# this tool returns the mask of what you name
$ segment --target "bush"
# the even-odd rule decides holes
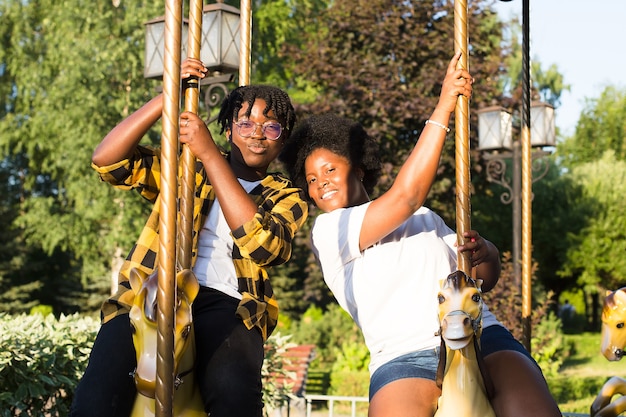
[[[276,333],[269,337],[265,346],[265,356],[262,369],[263,391],[263,398],[266,409],[273,410],[278,409],[284,405],[287,400],[287,396],[291,391],[292,386],[288,384],[276,384],[276,377],[288,378],[292,378],[296,376],[291,374],[285,368],[289,363],[281,357],[287,349],[297,345],[288,342],[291,336],[281,336],[280,333]]]
[[[0,404],[0,417],[58,417],[67,415],[73,398],[73,393],[87,365],[92,346],[100,326],[99,320],[79,315],[62,316],[58,320],[52,315],[8,315],[0,312]],[[289,346],[288,336],[283,337],[277,334],[268,340],[263,368],[263,396],[267,406],[278,407],[290,387],[277,387],[274,381],[275,376],[285,374],[280,354]]]
[[[337,349],[336,360],[332,367],[332,369],[329,394],[333,395],[346,396],[367,396],[369,389],[369,374],[368,370],[369,358],[369,352],[365,344],[352,342],[342,344],[341,349]]]
[[[604,377],[586,377],[564,376],[549,378],[550,389],[553,396],[559,404],[567,402],[577,398],[586,398],[587,410],[574,410],[579,411],[588,412],[593,400],[606,382],[608,378]]]
[[[365,346],[362,333],[349,315],[337,304],[331,304],[325,312],[319,307],[312,306],[305,312],[300,321],[292,323],[291,330],[293,337],[292,341],[299,344],[316,344],[316,358],[312,364],[314,369],[318,370],[327,371],[331,369],[337,358],[338,351],[337,346],[341,346],[345,343],[356,343]]]
[[[82,318],[76,314],[71,316],[61,316],[58,320],[52,315],[44,316],[40,314],[11,316],[4,314],[0,314],[0,382],[0,416],[7,417],[18,415],[23,416],[62,416],[68,413],[73,391],[86,366],[95,335],[99,327],[99,322],[89,317]]]
[[[548,314],[533,330],[531,341],[532,355],[543,371],[546,377],[556,376],[564,361],[570,353],[571,348],[567,345],[562,329],[562,325],[560,320],[553,312],[549,312]]]
[[[530,318],[531,334],[531,352],[533,357],[538,363],[546,376],[553,375],[557,373],[563,362],[570,355],[570,348],[565,344],[562,323],[551,310],[553,306],[551,293],[545,293],[537,282],[533,286],[532,303],[532,310]],[[522,309],[522,295],[520,286],[503,284],[513,282],[514,273],[510,253],[506,252],[502,256],[502,270],[499,283],[490,292],[483,294],[487,304],[498,320],[508,328],[517,340],[523,341]],[[537,267],[536,262],[531,270],[533,277]]]

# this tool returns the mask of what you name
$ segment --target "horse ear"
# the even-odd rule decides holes
[[[620,288],[620,289],[614,292],[614,299],[615,301],[620,303],[621,304],[626,304],[626,291],[624,288]]]
[[[132,268],[129,273],[129,280],[131,288],[135,294],[138,294],[141,289],[146,278],[146,274],[136,268]]]
[[[199,285],[196,277],[192,270],[188,269],[184,269],[177,274],[177,282],[178,290],[182,292],[187,298],[190,304],[194,301],[199,291]]]
[[[605,295],[605,297],[607,297],[613,292],[610,290],[606,290]]]

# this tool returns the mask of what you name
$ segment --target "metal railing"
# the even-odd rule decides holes
[[[334,417],[334,411],[335,403],[340,402],[350,402],[351,417],[357,417],[357,403],[361,402],[368,403],[369,401],[368,397],[339,396],[325,395],[318,395],[308,394],[304,396],[306,404],[306,417],[311,417],[312,415],[313,402],[317,402],[322,401],[326,402],[328,409],[328,417]]]
[[[369,399],[366,397],[338,396],[326,395],[310,395],[306,394],[304,398],[306,406],[306,417],[313,417],[313,402],[325,402],[328,410],[328,417],[335,417],[335,404],[339,402],[350,402],[350,417],[357,417],[357,402],[368,403]],[[589,414],[579,413],[565,412],[561,415],[564,417],[589,417]],[[342,411],[342,416],[345,415],[345,411]]]

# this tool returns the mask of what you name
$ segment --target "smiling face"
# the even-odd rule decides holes
[[[262,126],[268,122],[278,122],[273,111],[270,110],[266,116],[263,112],[267,105],[265,100],[261,99],[256,99],[251,110],[248,118],[246,115],[249,106],[247,102],[244,102],[237,116],[230,129],[227,133],[230,137],[231,141],[231,165],[235,173],[238,177],[250,180],[262,179],[266,174],[268,166],[276,159],[283,145],[283,135],[276,140],[270,140],[265,137]],[[239,128],[235,125],[236,121],[249,120],[257,124],[255,129],[251,136],[245,138],[239,134]]]
[[[338,155],[327,149],[319,148],[311,152],[306,159],[304,167],[309,194],[318,208],[325,212],[329,212],[339,208],[350,207],[370,201],[361,181],[362,173],[360,169],[354,169],[350,163],[345,157]]]

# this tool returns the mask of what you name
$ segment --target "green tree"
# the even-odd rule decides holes
[[[559,295],[566,290],[574,290],[580,287],[574,278],[557,273],[562,268],[567,259],[570,248],[571,242],[567,237],[576,235],[587,226],[593,215],[592,208],[586,204],[582,204],[584,192],[583,188],[572,176],[564,175],[556,157],[550,157],[550,169],[546,177],[533,184],[532,217],[532,240],[533,258],[538,264],[536,275],[537,280],[546,288],[554,293],[554,301],[558,300]]]
[[[63,253],[71,266],[59,272],[66,281],[82,282],[84,298],[80,301],[83,308],[95,310],[110,287],[111,260],[117,248],[124,248],[124,254],[136,236],[137,227],[145,218],[139,198],[130,199],[100,184],[90,165],[91,152],[108,130],[141,104],[153,93],[153,84],[143,79],[141,71],[143,50],[144,29],[142,23],[162,13],[162,6],[149,2],[122,2],[117,8],[109,1],[70,0],[60,3],[49,0],[34,0],[28,2],[12,1],[0,3],[0,15],[3,23],[0,28],[0,87],[3,116],[0,122],[0,148],[5,158],[22,158],[25,162],[21,181],[23,198],[15,224],[19,226],[24,244],[50,255]]]
[[[510,50],[510,54],[505,59],[505,65],[507,69],[507,76],[502,78],[502,87],[507,93],[509,100],[503,103],[507,107],[518,109],[521,107],[523,80],[522,65],[523,61],[522,40],[522,30],[518,20],[512,19],[506,23],[507,28],[504,32],[504,37],[505,43]],[[556,64],[552,64],[546,69],[543,68],[540,60],[536,59],[531,59],[531,94],[534,99],[539,99],[554,106],[555,108],[560,106],[560,99],[563,92],[570,90],[571,86],[565,83],[563,74],[561,74]]]
[[[307,40],[293,48],[287,45],[295,76],[308,80],[312,89],[318,93],[314,101],[298,106],[302,113],[319,113],[331,111],[360,121],[380,143],[385,164],[385,175],[380,187],[387,188],[397,169],[419,136],[424,124],[437,103],[441,80],[453,51],[453,4],[443,1],[416,2],[347,0],[333,3],[315,17],[319,28],[313,33],[306,33]],[[477,107],[499,95],[499,79],[504,72],[502,67],[501,26],[496,16],[487,6],[487,1],[473,2],[468,16],[471,29],[470,70],[479,83],[472,105]],[[449,219],[453,219],[454,185],[454,162],[453,141],[449,141],[445,151],[438,183],[433,188],[429,204]]]
[[[560,272],[562,276],[577,277],[579,285],[586,287],[587,292],[600,293],[607,289],[614,290],[624,285],[624,276],[626,276],[626,260],[623,255],[626,251],[626,217],[623,212],[624,196],[626,192],[626,161],[618,160],[613,151],[609,150],[604,153],[601,159],[575,166],[570,174],[574,182],[582,186],[583,194],[579,204],[588,208],[591,212],[586,226],[576,234],[568,236],[570,243],[565,264]]]
[[[294,83],[309,93],[298,107],[301,113],[339,112],[345,116],[360,120],[381,143],[385,165],[380,189],[386,189],[421,131],[423,122],[435,106],[442,75],[452,50],[453,16],[451,5],[445,2],[363,2],[352,0],[328,5],[327,9],[319,8],[317,14],[302,17],[306,24],[300,31],[303,35],[294,41],[287,37],[282,55],[293,64],[283,64],[293,69]],[[470,11],[470,69],[478,81],[471,106],[473,110],[494,101],[502,101],[507,107],[519,108],[521,100],[521,47],[519,43],[519,24],[507,32],[517,36],[503,38],[503,25],[487,7],[487,2],[474,2]],[[492,203],[496,192],[485,180],[479,155],[475,150],[473,157],[480,162],[472,166],[475,208],[473,217],[479,225],[489,225],[481,229],[504,250],[511,249],[511,207]],[[438,181],[434,184],[428,204],[443,216],[449,225],[455,227],[455,190],[453,141],[449,141],[445,151]],[[532,64],[540,76],[536,77],[535,90],[548,98],[556,105],[562,91],[567,88],[555,66],[541,73],[539,64]],[[552,277],[559,264],[544,273],[548,277]],[[502,62],[518,65],[509,70]]]
[[[0,259],[0,287],[4,289],[29,284],[29,292],[39,303],[50,298],[57,311],[76,307],[94,312],[110,287],[116,263],[128,252],[146,218],[149,207],[136,196],[99,183],[90,165],[91,153],[104,134],[153,95],[157,82],[143,79],[144,22],[164,13],[163,4],[151,2],[68,0],[60,4],[51,0],[11,1],[0,2],[0,149],[7,164],[18,164],[21,175],[16,190],[8,176],[0,179],[17,198],[4,207],[2,239],[15,252]],[[386,187],[402,159],[414,143],[437,99],[443,72],[453,52],[453,5],[446,1],[419,2],[296,0],[253,2],[253,81],[276,84],[288,88],[301,114],[332,109],[361,121],[383,145]],[[502,41],[502,24],[488,7],[490,2],[481,0],[470,4],[470,69],[478,81],[471,108],[477,108],[502,96],[502,81],[507,75],[503,61],[510,52]],[[306,228],[298,238],[292,263],[276,271],[276,292],[283,292],[282,310],[296,316],[311,303],[326,304],[331,299],[310,251]],[[451,225],[454,217],[454,182],[453,141],[449,141],[430,205],[442,214]],[[160,131],[157,125],[146,140],[158,144]],[[477,194],[484,191],[483,179],[475,184]],[[471,176],[481,178],[477,170]]]
[[[574,134],[558,144],[556,155],[559,167],[566,181],[573,185],[570,202],[570,206],[582,219],[577,230],[565,234],[567,249],[562,266],[555,270],[562,282],[573,283],[584,291],[588,316],[594,328],[599,322],[600,296],[605,289],[615,289],[623,285],[623,263],[618,251],[624,251],[623,221],[622,214],[624,177],[623,164],[626,154],[626,147],[624,139],[626,112],[626,91],[609,85],[595,98],[587,98]]]
[[[324,25],[318,18],[319,14],[326,9],[331,1],[327,0],[267,0],[254,2],[255,9],[253,13],[252,37],[253,71],[252,77],[255,82],[262,82],[284,87],[288,89],[292,98],[297,102],[304,100],[313,100],[308,90],[306,79],[297,79],[293,70],[294,61],[289,59],[291,48],[302,49],[302,44],[308,36],[316,32]]]
[[[5,197],[0,201],[0,228],[2,237],[0,241],[0,311],[20,312],[27,311],[36,304],[32,295],[42,287],[40,279],[31,281],[24,279],[26,268],[32,266],[32,259],[29,255],[29,248],[25,246],[21,240],[20,230],[12,224],[19,212],[19,205],[22,194],[20,177],[23,167],[20,166],[20,159],[10,159],[6,158],[0,164],[0,194]]]
[[[535,283],[553,292],[555,299],[565,290],[579,288],[575,279],[558,274],[567,258],[567,254],[571,243],[565,236],[575,235],[586,226],[591,214],[587,207],[580,204],[583,191],[580,185],[576,184],[570,176],[564,176],[562,167],[558,163],[558,159],[553,156],[544,156],[544,162],[548,164],[546,176],[532,185],[532,261],[537,263],[534,280]],[[472,196],[472,209],[473,213],[472,226],[499,248],[501,253],[512,251],[513,220],[512,204],[501,204],[502,194],[512,192],[499,185],[492,185],[480,193]],[[506,178],[513,178],[510,169]],[[504,280],[504,273],[500,280]]]
[[[597,160],[606,150],[613,150],[616,160],[626,160],[626,90],[609,85],[601,93],[598,98],[587,98],[585,106],[579,118],[575,133],[572,137],[566,139],[558,148],[559,154],[563,161],[563,165],[570,168],[576,165]]]

